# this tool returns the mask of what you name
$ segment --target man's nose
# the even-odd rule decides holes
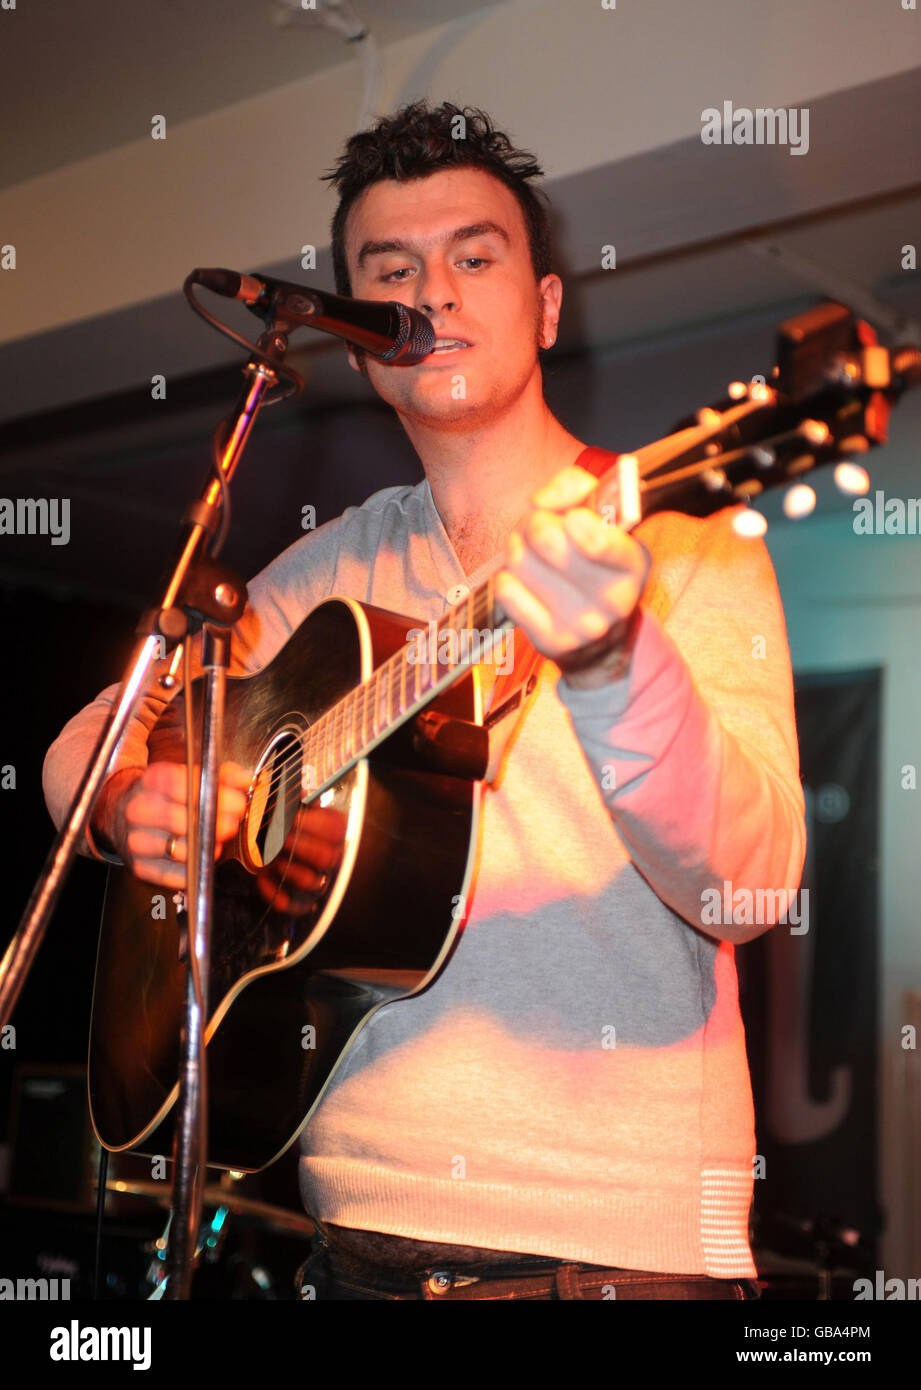
[[[458,311],[460,303],[457,287],[448,273],[442,268],[434,267],[426,270],[417,285],[418,291],[416,307],[422,312],[431,317],[444,312]]]

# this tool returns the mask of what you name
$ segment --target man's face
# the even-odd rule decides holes
[[[436,351],[414,367],[389,366],[367,357],[367,373],[374,388],[405,420],[437,428],[465,430],[487,423],[510,408],[540,372],[537,349],[555,338],[562,284],[554,274],[535,282],[524,218],[513,192],[481,169],[455,169],[407,182],[385,180],[368,187],[352,207],[346,223],[345,246],[353,296],[363,299],[397,300],[428,315],[436,331]],[[350,349],[350,362],[356,369],[359,363]],[[449,346],[447,339],[466,345]]]

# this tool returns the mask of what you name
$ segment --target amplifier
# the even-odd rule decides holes
[[[7,1198],[8,1202],[75,1212],[92,1211],[95,1207],[94,1187],[100,1152],[89,1118],[85,1067],[23,1063],[15,1066],[12,1083],[10,1125],[11,1157]]]

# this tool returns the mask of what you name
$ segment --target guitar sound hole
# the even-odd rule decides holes
[[[272,862],[281,851],[300,804],[302,765],[300,737],[294,731],[285,731],[274,739],[258,769],[251,798],[247,830],[247,847],[253,863],[258,867]]]

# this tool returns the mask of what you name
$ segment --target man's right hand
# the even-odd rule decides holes
[[[92,831],[100,846],[117,854],[135,876],[154,885],[185,890],[188,853],[185,764],[155,761],[144,770],[126,769],[113,775],[106,783],[92,820]],[[237,764],[228,762],[221,766],[216,831],[216,854],[235,833],[245,810],[250,774]]]

